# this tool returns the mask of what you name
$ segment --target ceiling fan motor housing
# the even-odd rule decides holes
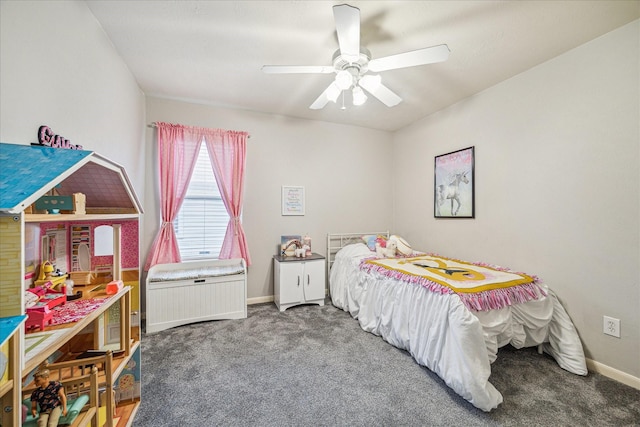
[[[358,60],[354,62],[347,61],[340,53],[339,49],[335,52],[332,59],[334,68],[336,73],[344,70],[347,71],[352,75],[354,83],[357,83],[360,77],[368,71],[368,64],[371,58],[371,54],[369,50],[363,47],[360,47],[360,54]]]

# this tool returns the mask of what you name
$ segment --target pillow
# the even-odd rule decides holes
[[[413,252],[411,247],[407,241],[401,237],[396,235],[392,235],[389,240],[393,240],[396,242],[397,246],[396,251],[400,254],[406,256],[410,256]]]
[[[363,241],[371,251],[375,251],[376,250],[375,245],[377,237],[376,235],[365,235],[361,237]]]
[[[29,308],[34,306],[39,300],[40,296],[28,290],[24,293],[25,308]]]

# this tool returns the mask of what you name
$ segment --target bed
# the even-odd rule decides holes
[[[425,283],[434,283],[421,277],[409,279],[408,272],[382,268],[387,259],[377,257],[361,237],[382,236],[383,240],[390,238],[389,232],[363,233],[329,234],[327,238],[327,259],[330,293],[333,305],[349,313],[358,320],[363,330],[379,336],[396,347],[408,351],[417,362],[433,371],[453,390],[476,407],[487,412],[497,407],[503,400],[503,396],[489,381],[492,363],[496,360],[499,348],[509,344],[516,348],[537,346],[539,351],[549,353],[563,369],[578,375],[587,375],[586,361],[579,337],[571,320],[553,292],[532,275],[534,282],[523,284],[525,297],[505,297],[492,308],[494,300],[489,298],[475,307],[473,299],[461,297],[462,292],[452,292],[442,286],[430,286]],[[388,262],[406,265],[410,262],[421,267],[422,259],[434,255],[412,250],[411,254]],[[515,274],[509,270],[485,264],[469,264],[475,267]],[[457,269],[446,267],[449,274]]]

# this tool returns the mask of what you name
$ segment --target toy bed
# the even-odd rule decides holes
[[[514,293],[495,304],[493,296],[481,303],[422,278],[400,272],[409,261],[419,265],[429,254],[413,252],[410,256],[396,259],[379,259],[363,241],[362,235],[382,235],[389,239],[389,232],[370,233],[328,234],[327,253],[331,298],[334,305],[350,313],[364,330],[380,336],[392,345],[409,352],[416,361],[436,373],[452,389],[475,406],[485,411],[494,410],[503,400],[502,394],[489,382],[492,362],[496,360],[499,348],[509,344],[516,348],[538,346],[539,350],[550,354],[562,368],[579,375],[587,375],[586,363],[582,346],[571,320],[553,292],[533,277],[534,283],[522,284],[526,298]],[[472,264],[488,271],[501,271],[511,274],[509,270],[485,264]],[[447,266],[434,271],[445,271],[450,275],[458,271],[455,267]],[[402,266],[394,270],[387,270],[381,265],[387,262]],[[497,308],[489,308],[494,303]]]
[[[146,321],[146,332],[151,333],[191,323],[212,320],[247,318],[246,293],[247,279],[246,262],[242,259],[231,259],[229,260],[217,260],[195,261],[171,264],[160,264],[152,266],[147,274],[146,289],[147,300]]]

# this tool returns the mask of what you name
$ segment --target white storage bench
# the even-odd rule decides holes
[[[172,264],[159,264],[152,267],[148,273],[146,283],[146,333],[151,333],[191,323],[212,320],[247,318],[246,290],[247,282],[246,262],[242,259],[221,260],[194,261]]]

